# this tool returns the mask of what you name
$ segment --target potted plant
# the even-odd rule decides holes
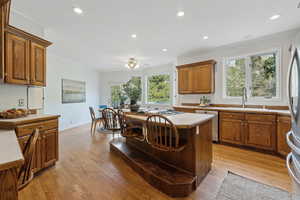
[[[130,108],[131,112],[137,112],[140,106],[138,105],[137,104],[138,100],[140,100],[141,96],[142,89],[141,88],[141,79],[138,77],[132,77],[128,82],[123,85],[123,90],[126,94],[130,100]]]

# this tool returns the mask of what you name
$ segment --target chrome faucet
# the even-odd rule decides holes
[[[242,101],[242,107],[245,108],[245,104],[247,101],[247,91],[246,87],[243,87]]]

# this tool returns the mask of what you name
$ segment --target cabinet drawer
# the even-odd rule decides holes
[[[227,119],[240,120],[244,120],[245,116],[245,114],[243,113],[225,112],[221,112],[220,115],[221,119]]]
[[[247,115],[246,113],[246,120],[248,121],[252,121],[267,122],[274,122],[276,121],[276,117],[275,115],[261,114],[252,114],[248,113]]]
[[[58,120],[56,119],[54,120],[50,120],[42,122],[29,124],[20,126],[19,125],[16,129],[16,133],[18,137],[27,136],[25,135],[30,135],[36,129],[40,129],[38,130],[43,131],[53,129],[57,129],[58,127]]]
[[[58,120],[56,119],[54,120],[45,121],[44,124],[43,130],[57,129],[58,127]]]
[[[19,126],[16,129],[16,133],[18,137],[20,137],[32,134],[35,129],[39,129],[42,130],[44,126],[43,127],[43,123],[33,123],[31,124]]]

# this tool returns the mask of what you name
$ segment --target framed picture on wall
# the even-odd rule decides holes
[[[78,81],[66,79],[62,79],[62,102],[63,104],[74,103],[85,103],[86,101],[86,83],[82,81]]]

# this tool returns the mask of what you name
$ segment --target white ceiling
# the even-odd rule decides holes
[[[177,56],[196,49],[205,49],[228,44],[300,27],[300,9],[296,8],[300,0],[170,0],[52,0],[13,0],[13,9],[32,19],[46,28],[49,33],[48,37],[54,42],[56,53],[87,64],[101,70],[110,70],[123,69],[125,63],[130,57],[134,57],[141,61],[142,65],[147,64],[153,66],[173,62]],[[80,6],[84,12],[83,16],[76,15],[72,10],[74,5]],[[274,21],[270,21],[268,17],[278,13],[282,17]],[[185,14],[184,18],[178,18],[176,14],[178,10],[184,10]],[[129,37],[134,33],[138,35],[136,39]],[[202,40],[204,35],[210,36],[208,40]],[[162,48],[167,48],[168,52],[163,52]]]

